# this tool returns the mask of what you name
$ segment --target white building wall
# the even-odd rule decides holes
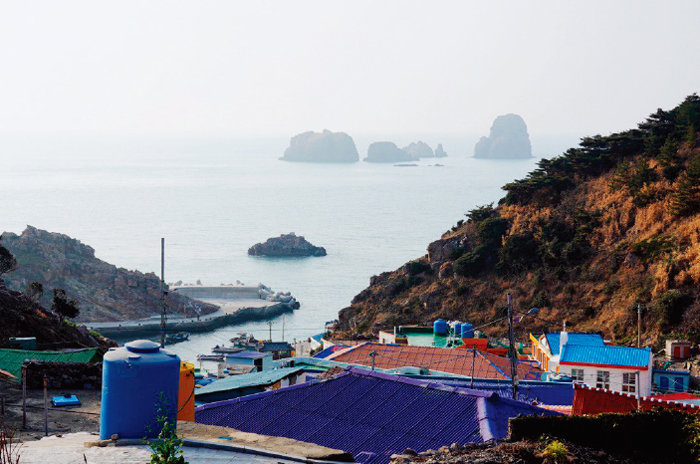
[[[632,373],[639,372],[639,392],[640,396],[646,396],[650,395],[652,387],[652,372],[651,368],[638,371],[632,368],[626,369],[622,369],[606,367],[578,366],[565,364],[560,366],[559,372],[567,375],[571,375],[573,369],[582,369],[584,372],[584,383],[592,387],[596,387],[597,377],[598,371],[606,371],[610,373],[609,389],[615,391],[622,392],[623,378],[623,373]]]

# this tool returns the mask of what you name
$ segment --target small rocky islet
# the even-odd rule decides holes
[[[474,157],[478,158],[493,159],[515,159],[530,158],[532,155],[531,144],[527,130],[527,127],[522,117],[516,114],[507,114],[496,117],[490,129],[490,133],[488,137],[481,137],[475,146],[474,151]]]
[[[316,246],[307,241],[303,236],[298,236],[293,232],[287,234],[283,234],[278,237],[270,238],[263,243],[258,243],[249,248],[248,254],[252,256],[285,257],[308,257],[313,256],[318,257],[327,255],[325,248]]]

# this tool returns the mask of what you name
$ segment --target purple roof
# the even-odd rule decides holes
[[[521,414],[557,414],[522,402],[500,398],[493,393],[448,386],[434,382],[411,379],[352,367],[335,377],[197,407],[196,419],[198,423],[231,427],[242,431],[273,436],[281,436],[342,450],[351,453],[357,461],[369,464],[387,464],[391,455],[407,448],[422,451],[456,443],[480,442],[503,438],[507,435],[508,418]]]

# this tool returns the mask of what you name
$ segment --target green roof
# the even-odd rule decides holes
[[[14,375],[21,380],[21,367],[25,360],[32,360],[48,362],[55,362],[70,363],[68,362],[87,363],[93,361],[97,356],[97,348],[91,348],[72,351],[61,352],[51,351],[40,351],[12,349],[0,349],[0,368],[9,372]]]
[[[195,390],[195,397],[218,392],[234,390],[242,388],[260,386],[265,386],[273,384],[285,378],[302,370],[302,367],[290,367],[246,374],[236,375],[217,380],[208,385]]]

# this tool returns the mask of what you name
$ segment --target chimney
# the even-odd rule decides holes
[[[563,349],[563,347],[567,344],[568,340],[568,333],[566,330],[566,321],[564,321],[562,330],[560,334],[560,348],[559,352],[561,353]]]

